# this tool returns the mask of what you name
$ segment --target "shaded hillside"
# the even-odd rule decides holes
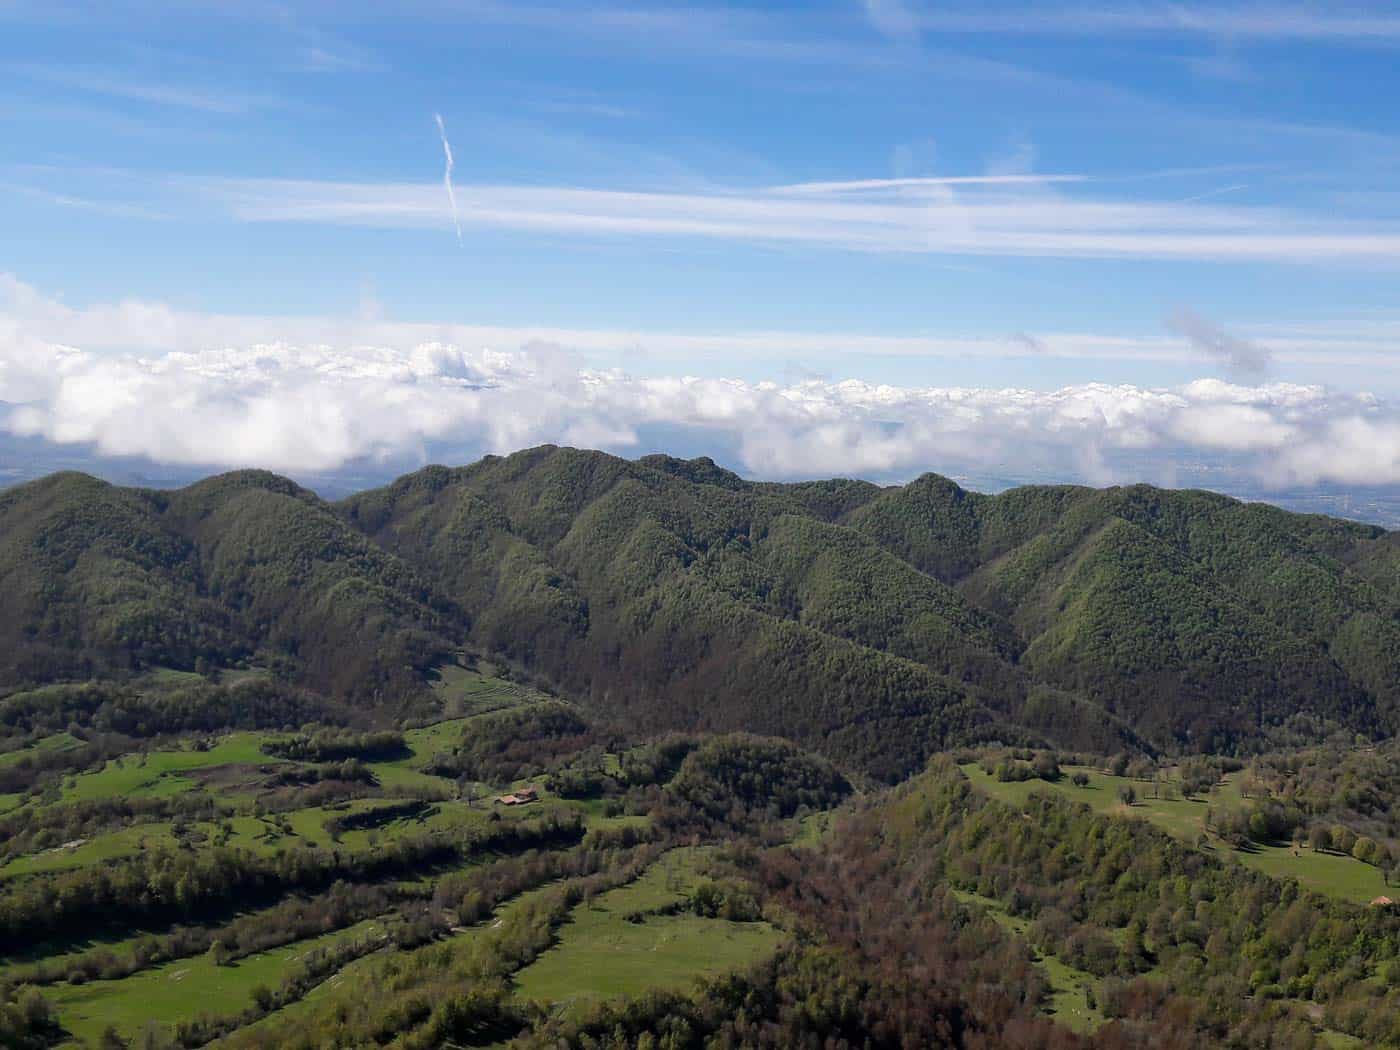
[[[993,497],[970,493],[933,474],[889,490],[843,480],[789,485],[748,483],[711,463],[654,456],[633,462],[569,449],[541,448],[455,470],[433,467],[340,505],[351,521],[430,575],[473,615],[476,639],[546,670],[569,688],[650,727],[693,726],[789,734],[832,752],[854,747],[874,769],[904,768],[921,753],[967,734],[1009,733],[1004,723],[1064,744],[1107,749],[1137,733],[1160,748],[1233,748],[1303,714],[1310,734],[1336,729],[1392,734],[1396,728],[1397,602],[1386,584],[1397,550],[1378,529],[1246,504],[1202,492],[1031,486]]]
[[[1096,697],[1148,734],[1204,749],[1230,747],[1241,737],[1300,712],[1318,715],[1364,731],[1395,732],[1400,726],[1400,598],[1395,586],[1396,546],[1381,529],[1315,516],[1302,516],[1205,492],[1171,492],[1144,486],[1100,490],[1066,487],[1026,487],[992,498],[964,493],[942,479],[927,478],[888,492],[848,518],[851,526],[950,579],[978,606],[1010,618],[1027,647],[1022,666],[1035,678]]]
[[[330,697],[381,706],[431,702],[432,668],[462,644],[496,654],[556,682],[563,690],[634,731],[742,730],[790,738],[883,778],[901,777],[938,749],[990,739],[1096,750],[1250,750],[1266,740],[1395,734],[1400,718],[1400,544],[1381,530],[1195,492],[1031,486],[993,497],[968,492],[933,474],[893,489],[843,479],[795,484],[750,483],[708,461],[651,456],[636,461],[549,446],[460,468],[430,467],[332,506],[274,474],[241,471],[165,493],[120,489],[77,474],[59,475],[0,494],[0,674],[9,686],[158,666],[185,668],[255,662]]]
[[[398,700],[422,689],[422,673],[448,644],[447,634],[460,631],[457,617],[405,564],[349,527],[314,495],[270,473],[242,472],[213,478],[173,493],[121,489],[79,474],[62,474],[8,490],[0,498],[0,601],[0,674],[8,685],[162,667],[188,670],[254,660],[325,693],[363,701]]]
[[[0,648],[5,676],[12,681],[34,680],[156,663],[190,666],[200,658],[235,658],[245,654],[246,644],[234,627],[227,610],[204,596],[192,544],[163,526],[153,494],[121,489],[81,474],[63,473],[0,493],[0,587],[5,607],[0,619]]]
[[[880,775],[897,776],[940,747],[983,735],[1026,736],[1008,724],[1018,699],[1016,688],[987,690],[943,672],[992,665],[991,682],[1017,678],[1000,651],[1014,645],[1009,633],[950,590],[890,558],[855,534],[800,517],[806,508],[779,489],[751,485],[707,462],[688,463],[655,457],[635,463],[575,450],[541,449],[456,470],[430,468],[342,504],[345,514],[381,544],[422,567],[473,619],[475,641],[545,671],[565,688],[638,729],[739,729],[789,736],[854,760]],[[882,607],[853,573],[856,560],[881,573]],[[896,628],[905,640],[891,647],[886,640]]]

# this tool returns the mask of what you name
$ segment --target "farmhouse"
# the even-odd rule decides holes
[[[509,806],[522,805],[538,801],[538,787],[531,785],[519,789],[514,792],[497,797],[494,802]]]

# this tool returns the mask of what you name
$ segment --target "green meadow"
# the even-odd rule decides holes
[[[642,922],[628,921],[627,916],[679,903],[698,881],[697,865],[704,851],[681,848],[669,852],[634,882],[577,905],[559,931],[557,944],[516,976],[516,986],[521,997],[560,1004],[581,1000],[633,994],[655,988],[685,988],[697,977],[717,974],[747,964],[776,949],[786,935],[766,922],[738,922],[701,918],[690,914],[646,915]]]
[[[1112,776],[1099,770],[1082,767],[1063,766],[1065,775],[1057,782],[1038,780],[1000,782],[973,762],[959,767],[980,790],[1009,803],[1021,806],[1032,794],[1049,790],[1108,814],[1143,819],[1192,844],[1205,832],[1206,810],[1212,806],[1239,806],[1243,801],[1236,785],[1229,777],[1204,797],[1181,799],[1178,785],[1171,779],[1163,782],[1177,797],[1152,798],[1152,782]],[[1338,899],[1362,904],[1384,894],[1394,895],[1379,868],[1345,855],[1303,847],[1295,851],[1292,844],[1251,845],[1248,849],[1234,849],[1210,835],[1208,849],[1273,877],[1297,879],[1302,885]],[[1131,785],[1138,797],[1132,806],[1125,806],[1120,797],[1121,789]],[[1089,776],[1089,785],[1079,788],[1070,781],[1071,774],[1083,771]]]
[[[480,670],[472,670],[453,664],[436,669],[433,689],[443,704],[444,712],[451,718],[481,714],[516,706],[538,699],[540,695],[527,687],[499,677],[489,665],[483,665]]]
[[[472,809],[461,803],[448,802],[434,803],[423,815],[391,819],[373,827],[345,831],[336,842],[326,830],[326,821],[351,813],[365,813],[395,805],[395,800],[359,799],[333,807],[311,807],[268,816],[235,815],[218,822],[190,822],[185,837],[204,845],[216,839],[225,825],[231,832],[223,842],[228,847],[248,850],[261,855],[272,855],[287,845],[355,850],[371,848],[380,839],[412,831],[425,831],[484,821],[489,813],[484,807]],[[80,868],[156,848],[179,848],[184,840],[176,835],[173,824],[167,821],[139,824],[38,853],[17,857],[0,868],[0,878]]]
[[[177,794],[195,787],[198,781],[185,774],[232,765],[263,766],[284,761],[261,751],[262,742],[285,735],[271,732],[235,732],[220,737],[207,750],[197,750],[190,742],[181,747],[137,753],[109,761],[102,769],[66,778],[62,801],[82,801],[113,797],[154,798]],[[436,753],[453,747],[471,717],[533,702],[541,695],[526,687],[490,675],[454,666],[443,667],[435,687],[454,716],[404,733],[410,754],[394,760],[367,763],[383,787],[431,794],[456,793],[452,781],[423,772],[421,766]],[[0,755],[0,764],[17,762],[24,753],[77,746],[79,741],[64,733],[48,737],[25,749]],[[163,671],[157,675],[162,682],[203,679],[187,672]],[[0,796],[0,810],[4,809],[6,796]]]
[[[167,797],[196,787],[196,780],[184,775],[194,771],[232,765],[265,765],[284,761],[263,753],[259,747],[269,734],[242,732],[225,735],[206,750],[198,750],[192,745],[177,749],[142,752],[111,760],[101,769],[68,778],[64,786],[62,801],[83,801],[117,797]]]
[[[66,732],[44,737],[24,748],[0,754],[0,769],[7,768],[15,764],[28,755],[66,751],[83,746],[83,742]]]
[[[253,1003],[253,991],[260,986],[275,987],[292,968],[312,950],[381,933],[383,924],[371,919],[335,933],[290,944],[218,967],[207,954],[172,961],[118,980],[54,985],[47,995],[61,1011],[65,1026],[76,1039],[95,1042],[109,1024],[125,1037],[135,1039],[151,1020],[166,1025],[193,1019],[203,1014],[221,1015],[241,1012]]]

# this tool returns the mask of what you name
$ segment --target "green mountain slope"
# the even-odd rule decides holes
[[[0,584],[5,593],[0,665],[8,682],[38,681],[156,667],[226,666],[249,659],[276,665],[287,675],[325,693],[365,702],[398,700],[422,690],[422,675],[459,629],[455,610],[439,599],[411,568],[355,531],[313,494],[269,473],[242,472],[213,478],[173,493],[120,489],[81,475],[60,475],[7,491],[0,500]]]
[[[0,493],[0,589],[4,606],[0,621],[0,674],[10,681],[38,681],[147,664],[193,665],[198,658],[242,656],[245,647],[225,608],[201,596],[201,580],[192,545],[163,526],[153,494],[120,489],[81,474],[62,473]]]
[[[882,777],[902,776],[939,748],[992,739],[1106,749],[1247,749],[1281,730],[1316,739],[1338,731],[1393,736],[1400,722],[1400,543],[1382,530],[1194,492],[1035,486],[986,497],[931,474],[892,489],[844,479],[788,485],[748,482],[708,461],[649,456],[637,461],[546,446],[457,468],[430,467],[332,506],[284,479],[258,471],[223,475],[172,493],[119,489],[80,475],[59,475],[0,494],[0,684],[16,685],[142,668],[255,661],[328,696],[374,706],[431,702],[432,669],[465,643],[543,675],[596,711],[638,730],[744,730],[788,737]]]
[[[844,752],[880,775],[896,776],[941,747],[985,733],[1021,737],[992,702],[1013,700],[944,673],[1000,663],[1015,644],[1010,632],[934,581],[891,558],[853,533],[802,516],[806,506],[780,489],[750,485],[706,462],[692,464],[656,457],[634,463],[570,450],[539,450],[454,471],[432,468],[342,504],[346,518],[432,577],[471,616],[475,640],[532,664],[614,717],[646,729],[742,729],[789,736],[833,753]],[[873,565],[888,605],[877,611],[858,561]],[[891,609],[904,639],[891,643]]]
[[[1141,486],[1103,490],[1030,486],[990,498],[962,492],[944,479],[928,477],[883,494],[845,519],[881,545],[957,586],[975,605],[1010,619],[1027,646],[1021,663],[1033,677],[1098,699],[1162,743],[1223,747],[1297,713],[1317,715],[1357,729],[1393,733],[1400,727],[1400,647],[1400,608],[1395,540],[1374,527],[1284,511],[1203,492],[1172,492]]]

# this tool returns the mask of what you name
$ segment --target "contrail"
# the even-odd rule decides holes
[[[440,114],[435,113],[434,118],[440,134],[445,156],[445,168],[443,180],[449,201],[455,230],[459,244],[463,243],[462,233],[452,180],[454,161],[452,150],[446,135],[444,122]]]
[[[1225,194],[1240,191],[1248,188],[1248,184],[1233,184],[1200,193],[1181,199],[1180,203],[1187,203]]]

